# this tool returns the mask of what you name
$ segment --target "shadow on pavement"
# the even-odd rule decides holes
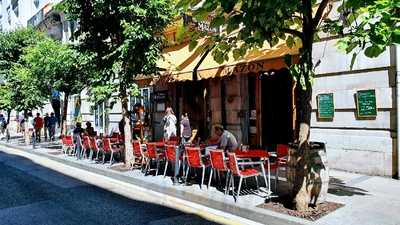
[[[339,179],[332,177],[330,177],[328,193],[339,196],[347,196],[362,195],[360,196],[368,195],[368,192],[365,190],[360,188],[352,187],[348,185],[343,181]]]

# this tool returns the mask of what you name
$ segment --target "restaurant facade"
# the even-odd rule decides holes
[[[203,142],[212,135],[212,125],[221,124],[235,135],[240,143],[263,149],[273,150],[276,143],[286,143],[293,140],[295,111],[293,82],[283,61],[284,54],[296,56],[298,52],[297,48],[290,49],[281,44],[273,48],[265,47],[256,52],[251,52],[238,62],[232,59],[221,65],[215,62],[211,54],[204,56],[202,47],[205,43],[200,40],[198,48],[190,52],[187,42],[181,43],[175,40],[177,28],[172,26],[164,32],[167,37],[173,39],[174,43],[163,50],[163,58],[157,65],[162,71],[155,79],[148,77],[139,78],[140,97],[130,97],[130,109],[137,103],[145,105],[146,111],[150,116],[151,124],[147,131],[148,140],[157,140],[162,137],[162,120],[166,106],[172,106],[178,118],[184,113],[188,113],[193,128],[199,130],[198,135]],[[353,57],[339,51],[335,45],[338,40],[333,37],[325,36],[313,45],[313,61],[317,65],[315,79],[313,87],[311,133],[310,140],[326,142],[329,167],[338,169],[374,175],[397,176],[399,168],[398,142],[399,110],[398,83],[400,51],[398,46],[391,46],[377,58],[367,58],[361,53],[356,59],[352,70],[350,66]],[[97,132],[105,134],[118,130],[118,124],[121,119],[121,104],[112,99],[97,105],[91,105],[84,90],[80,96],[71,96],[68,112],[68,123],[71,127],[78,120],[84,123],[88,121],[94,125]],[[47,108],[41,112],[49,112]],[[69,26],[63,23],[64,28]]]

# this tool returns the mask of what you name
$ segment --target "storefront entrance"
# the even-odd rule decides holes
[[[287,68],[275,71],[270,71],[260,76],[249,76],[249,104],[250,108],[249,135],[249,145],[260,147],[271,149],[275,148],[275,144],[287,143],[293,141],[293,80]]]

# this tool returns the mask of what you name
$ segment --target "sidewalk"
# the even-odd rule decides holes
[[[138,170],[130,171],[123,171],[116,169],[120,166],[115,163],[111,169],[108,164],[96,164],[83,159],[79,161],[59,153],[60,144],[40,144],[37,149],[32,150],[32,146],[23,146],[19,139],[12,139],[10,143],[1,142],[1,151],[16,152],[32,155],[48,159],[72,167],[80,169],[135,186],[149,192],[157,193],[161,196],[159,204],[164,204],[166,200],[176,199],[171,202],[179,209],[178,201],[186,207],[204,207],[195,213],[205,217],[212,215],[221,215],[219,222],[229,224],[235,223],[246,224],[256,223],[267,224],[317,224],[321,225],[362,224],[396,225],[400,224],[400,217],[397,212],[400,207],[400,182],[389,178],[368,176],[332,170],[329,172],[331,177],[328,197],[328,201],[343,203],[345,206],[326,216],[314,222],[293,217],[257,207],[265,201],[264,196],[252,194],[243,196],[235,203],[231,195],[224,196],[222,192],[217,190],[213,187],[200,189],[199,185],[185,186],[173,186],[170,177],[156,176],[151,175],[145,176]],[[67,170],[65,174],[70,175]]]

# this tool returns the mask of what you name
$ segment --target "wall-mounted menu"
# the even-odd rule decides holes
[[[334,116],[334,102],[333,93],[328,93],[324,94],[320,94],[317,96],[318,112],[318,118],[325,119],[332,119]]]
[[[358,117],[375,117],[377,116],[376,97],[375,90],[371,89],[373,90],[361,90],[357,91],[357,97],[356,95],[357,105],[357,113]]]

